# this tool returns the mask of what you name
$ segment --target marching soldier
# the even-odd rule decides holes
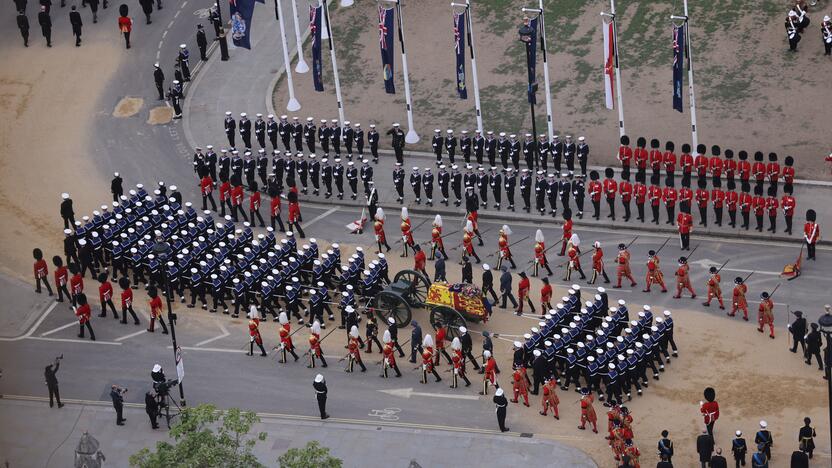
[[[35,248],[33,251],[33,256],[35,260],[33,267],[34,277],[36,281],[36,293],[41,294],[41,282],[46,287],[49,297],[54,296],[48,280],[48,267],[46,262],[43,258],[43,254],[41,249]],[[102,273],[106,281],[107,273]],[[104,308],[104,302],[102,299],[102,311]]]
[[[535,234],[534,259],[533,271],[532,276],[537,276],[539,272],[539,267],[544,267],[549,275],[553,274],[551,269],[550,269],[546,255],[545,239],[542,230],[538,229]]]
[[[370,124],[370,129],[367,134],[367,142],[368,142],[373,160],[373,163],[377,164],[379,159],[378,150],[379,146],[380,134],[376,130],[376,124]]]
[[[287,352],[293,356],[296,362],[299,358],[296,352],[291,337],[291,325],[285,312],[281,312],[278,318],[279,322],[281,325],[279,329],[280,345],[279,349],[282,354],[281,363],[287,363]]]
[[[567,255],[568,255],[569,259],[566,263],[567,263],[566,275],[563,281],[570,281],[571,277],[572,271],[577,271],[581,275],[581,279],[585,281],[586,277],[581,267],[580,262],[580,253],[577,247],[570,242]]]
[[[471,219],[467,219],[463,234],[462,244],[463,248],[463,255],[472,256],[474,257],[477,263],[480,263],[481,261],[474,249],[473,243],[473,239],[476,233]]]
[[[100,284],[99,289],[99,296],[101,307],[101,312],[98,317],[107,317],[107,306],[109,306],[115,319],[120,318],[115,308],[112,300],[113,294],[113,288],[111,283],[107,280],[108,276],[106,272],[101,272],[97,278]],[[45,269],[45,261],[43,264]],[[51,294],[51,288],[50,290],[50,296]]]
[[[84,293],[77,293],[74,297],[74,303],[78,305],[73,305],[74,312],[79,322],[80,327],[78,337],[83,339],[85,336],[85,327],[89,332],[91,341],[96,341],[90,321],[91,313],[91,309],[86,297]]]
[[[459,338],[455,337],[451,344],[453,355],[451,359],[453,367],[452,374],[453,376],[450,388],[458,388],[458,378],[462,378],[468,387],[471,383],[465,373],[465,356],[463,355],[461,342]]]
[[[769,293],[765,291],[761,293],[761,300],[758,309],[758,323],[759,325],[757,330],[762,333],[765,326],[768,325],[770,330],[770,338],[775,339],[774,328],[774,304],[770,297]]]
[[[594,249],[592,258],[593,270],[592,278],[589,282],[589,284],[595,284],[599,274],[603,277],[605,283],[611,283],[606,273],[604,268],[603,257],[603,251],[601,247],[601,242],[595,241],[593,245]]]
[[[521,271],[519,274],[521,279],[518,283],[518,296],[519,304],[516,310],[516,315],[521,316],[523,313],[523,309],[524,303],[528,303],[532,314],[536,314],[536,310],[530,296],[530,281],[525,272]]]
[[[580,421],[581,425],[577,429],[585,430],[587,421],[592,425],[593,433],[598,433],[597,426],[597,416],[593,406],[594,398],[587,387],[581,388],[581,396],[580,402],[581,414]]]
[[[792,336],[793,345],[790,350],[792,353],[796,353],[798,344],[801,345],[802,354],[806,356],[806,346],[807,322],[801,311],[794,311],[793,313],[796,318],[792,323],[788,325],[788,329]]]
[[[707,283],[707,300],[702,305],[708,307],[712,299],[716,298],[720,305],[720,309],[725,310],[720,284],[721,278],[716,267],[712,266],[709,270],[710,276]]]
[[[366,367],[363,363],[360,353],[360,349],[359,342],[360,339],[358,327],[354,324],[350,329],[349,333],[348,350],[348,365],[345,371],[348,372],[353,372],[355,363],[357,363],[360,367],[362,372],[366,372]]]
[[[73,203],[68,193],[62,193],[62,201],[60,205],[60,213],[64,223],[64,229],[69,229],[70,227],[74,227],[75,223]]]
[[[431,335],[425,335],[422,345],[422,366],[423,378],[421,383],[426,384],[428,374],[433,374],[435,378],[435,382],[439,382],[442,380],[436,370],[434,363],[433,348],[434,344]]]
[[[384,246],[386,247],[386,251],[389,252],[391,248],[386,240],[386,235],[384,229],[384,223],[385,217],[384,212],[382,208],[378,208],[375,215],[374,224],[374,231],[379,253],[381,252],[381,247]]]
[[[679,299],[683,290],[687,289],[691,294],[692,299],[696,297],[696,294],[691,285],[689,274],[689,266],[687,263],[687,258],[683,256],[679,258],[678,264],[679,266],[675,272],[677,287],[677,291],[674,297],[675,299]]]
[[[503,225],[499,231],[498,245],[499,251],[497,265],[497,269],[501,269],[503,262],[507,261],[511,264],[511,268],[516,268],[510,248],[509,236],[512,232],[508,225]]]
[[[409,218],[408,212],[406,207],[402,207],[401,216],[401,227],[403,247],[403,252],[401,257],[407,257],[409,247],[412,251],[415,244],[413,237],[412,230],[411,232],[412,226],[411,222]]]
[[[559,410],[558,412],[559,399],[556,393],[557,384],[555,377],[549,377],[546,381],[545,385],[543,385],[542,406],[542,410],[539,414],[546,416],[550,407],[551,408],[555,419],[559,421]],[[535,351],[539,353],[539,350]]]
[[[439,252],[446,261],[449,258],[445,250],[442,232],[442,226],[443,224],[441,215],[437,214],[434,219],[431,236],[432,238],[431,242],[432,246],[431,251],[430,260],[432,260],[436,257],[436,253]]]
[[[217,207],[214,199],[212,194],[214,185],[213,181],[206,171],[205,175],[202,178],[200,183],[202,196],[202,210],[205,211],[207,210],[207,202],[210,201],[213,211],[217,211]]]
[[[311,326],[309,339],[308,340],[310,348],[307,352],[311,361],[307,366],[307,368],[314,368],[316,365],[316,359],[321,360],[321,366],[325,368],[327,364],[322,352],[320,345],[320,341],[321,325],[316,319]],[[288,289],[292,287],[287,287]]]
[[[303,128],[303,139],[305,140],[307,148],[309,153],[314,153],[316,148],[317,128],[314,123],[314,119],[311,117],[307,117],[306,122]]]
[[[524,400],[523,404],[527,407],[529,407],[528,394],[528,385],[525,374],[525,370],[522,366],[515,369],[512,376],[514,398],[510,401],[514,403],[519,403],[518,397],[522,396]]]
[[[647,272],[646,279],[646,286],[643,292],[649,292],[653,283],[657,284],[662,287],[661,293],[666,293],[667,289],[663,279],[663,274],[660,265],[660,259],[654,250],[650,250],[648,253]]]
[[[246,354],[249,356],[253,356],[253,351],[255,342],[261,351],[261,356],[265,357],[267,355],[262,343],[262,337],[259,329],[260,319],[258,315],[256,307],[253,304],[250,308],[248,328],[249,326],[250,342],[250,351]]]
[[[486,350],[482,353],[486,361],[484,366],[483,379],[483,390],[478,394],[483,395],[487,395],[488,384],[497,387],[497,392],[502,392],[496,381],[496,362],[490,351]],[[475,369],[479,367],[476,363],[476,361],[471,359]]]
[[[385,330],[383,337],[384,347],[382,352],[383,356],[382,360],[383,366],[383,372],[380,377],[388,378],[388,369],[392,368],[396,373],[396,377],[401,377],[401,373],[396,363],[394,349],[398,345],[391,336],[391,330]],[[391,328],[395,327],[395,325],[391,323]],[[388,320],[395,321],[392,317]],[[403,351],[400,357],[404,355]]]
[[[805,216],[807,221],[804,225],[804,241],[807,247],[807,260],[816,260],[815,253],[815,247],[820,238],[820,227],[818,223],[816,223],[816,212],[811,209],[807,211]]]
[[[416,198],[416,203],[421,205],[421,197],[422,177],[420,173],[418,167],[413,167],[411,172],[409,181],[412,189]]]
[[[630,262],[630,254],[625,244],[622,243],[618,245],[618,253],[615,260],[617,267],[617,283],[613,288],[621,288],[621,280],[625,277],[631,281],[631,287],[637,286],[637,284],[632,275],[629,262]]]
[[[741,277],[736,277],[734,281],[735,285],[733,289],[732,298],[732,308],[728,315],[732,317],[735,316],[736,312],[740,310],[743,312],[743,320],[748,321],[748,310],[746,297],[747,289],[747,285],[744,284],[744,279]]]

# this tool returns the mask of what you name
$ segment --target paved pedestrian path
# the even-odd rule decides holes
[[[337,408],[330,408],[333,418],[325,422],[310,418],[288,419],[261,414],[262,422],[254,427],[252,433],[267,432],[267,439],[257,444],[254,451],[261,462],[268,466],[277,466],[276,459],[291,447],[301,447],[314,439],[329,448],[332,455],[342,459],[346,468],[352,466],[390,468],[461,466],[550,466],[595,467],[593,460],[580,450],[550,440],[527,436],[461,432],[396,426],[394,422],[378,424],[371,421],[363,423],[337,421]],[[144,447],[154,447],[156,442],[168,439],[166,430],[152,430],[143,408],[138,405],[128,405],[124,411],[127,423],[120,427],[115,425],[115,412],[107,402],[92,404],[73,403],[67,399],[65,408],[49,409],[48,402],[0,399],[0,426],[15,429],[0,432],[0,461],[8,466],[33,466],[52,467],[71,466],[75,448],[82,434],[88,432],[100,442],[100,449],[106,458],[105,466],[128,466],[128,457]],[[310,405],[315,405],[314,398],[310,395]]]

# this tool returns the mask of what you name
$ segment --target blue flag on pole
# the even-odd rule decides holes
[[[322,41],[321,37],[322,31],[322,7],[314,7],[310,5],[309,10],[310,26],[310,30],[312,34],[312,60],[313,64],[312,71],[313,82],[315,91],[322,92],[324,88],[322,80],[322,49],[321,51]]]
[[[394,8],[386,9],[379,5],[378,9],[379,15],[379,25],[378,23],[380,48],[383,67],[383,76],[385,87],[386,94],[395,94],[394,73],[394,55],[395,49],[394,38],[395,23],[394,25],[395,13]]]
[[[683,96],[682,92],[683,84],[683,72],[685,44],[685,25],[679,26],[673,26],[673,41],[672,45],[674,53],[673,68],[673,109],[683,113]]]
[[[460,99],[467,99],[467,92],[465,80],[465,34],[466,12],[454,13],[454,37],[455,45],[456,67],[455,74],[458,94]]]
[[[254,4],[255,0],[229,0],[229,12],[232,24],[231,29],[232,42],[236,46],[251,49],[250,38],[251,26],[254,8]]]
[[[529,47],[528,74],[529,88],[527,92],[528,94],[528,101],[533,104],[536,103],[536,94],[532,88],[532,84],[536,82],[536,58],[537,44],[539,17],[534,18],[529,20],[528,26],[531,30],[531,38],[528,47]]]

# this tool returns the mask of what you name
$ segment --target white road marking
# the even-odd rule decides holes
[[[148,332],[144,329],[124,336],[115,339],[115,341],[119,342]]]
[[[173,25],[174,24],[174,20],[172,19],[166,29],[170,29]]]
[[[87,339],[69,339],[59,338],[37,337],[27,337],[27,339],[36,340],[46,341],[63,342],[86,343],[90,344],[113,345],[121,345],[124,344],[120,342],[104,341],[94,341]]]
[[[181,9],[180,7],[180,11],[179,9],[174,15],[174,19],[178,17],[182,10]]]
[[[12,338],[0,338],[0,341],[18,341],[30,337],[52,311],[58,304],[57,302],[53,302],[40,317],[35,324],[31,327],[27,333],[21,336],[16,337]]]
[[[48,331],[40,334],[41,337],[47,336],[53,334],[57,332],[78,324],[78,321],[74,321],[67,324]]]
[[[378,390],[389,395],[401,397],[410,399],[413,396],[419,396],[435,398],[457,399],[466,400],[478,400],[479,396],[467,395],[461,395],[437,393],[417,392],[413,391],[413,388],[404,388],[402,389]]]
[[[307,228],[318,221],[330,215],[339,209],[339,208],[335,207],[337,208],[332,208],[328,210],[320,215],[314,218],[309,222],[304,224]]]
[[[209,351],[216,352],[237,353],[247,353],[247,350],[241,349],[212,348],[196,347],[180,346],[180,348],[184,350],[197,351]],[[168,349],[173,349],[173,346],[167,346]]]
[[[214,322],[220,327],[222,334],[202,341],[194,345],[195,347],[199,347],[209,343],[225,337],[229,336],[230,334],[223,324],[218,320]]]

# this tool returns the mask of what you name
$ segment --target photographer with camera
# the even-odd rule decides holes
[[[110,394],[117,417],[117,425],[123,426],[126,420],[122,415],[124,399],[123,395],[127,393],[128,389],[119,386],[115,384],[111,386],[111,390]]]
[[[64,406],[60,400],[58,381],[56,375],[59,369],[60,362],[63,358],[63,353],[60,356],[56,357],[54,363],[46,366],[44,373],[45,380],[49,393],[49,403],[50,407],[54,406],[53,398],[57,402],[58,408],[62,408]]]
[[[159,405],[156,399],[157,396],[152,392],[148,390],[145,397],[145,409],[151,423],[152,429],[158,429],[157,419],[159,411]]]

